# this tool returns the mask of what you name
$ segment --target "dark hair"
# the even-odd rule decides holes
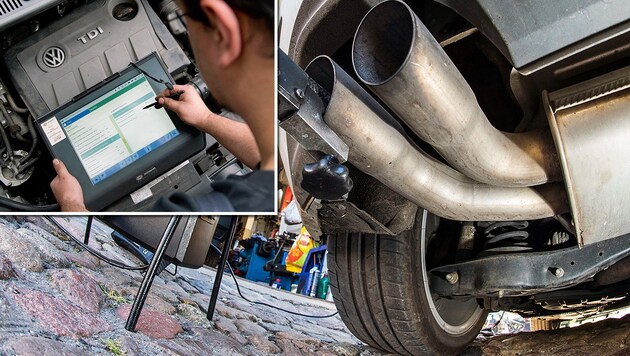
[[[269,33],[273,35],[274,21],[274,0],[223,0],[232,8],[240,11],[255,19],[260,19],[264,21],[266,27],[269,31]],[[185,12],[188,17],[192,19],[203,23],[209,25],[208,21],[201,10],[199,0],[182,0],[186,7]]]

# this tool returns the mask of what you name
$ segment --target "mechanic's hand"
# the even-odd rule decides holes
[[[197,128],[210,116],[211,112],[206,106],[202,99],[191,85],[175,85],[173,90],[166,89],[156,96],[156,101],[162,106],[174,112],[186,123]],[[179,91],[184,91],[177,100],[166,97]]]
[[[87,210],[84,204],[82,188],[76,178],[70,174],[64,164],[58,159],[53,159],[53,166],[57,174],[50,184],[51,189],[62,211],[67,212],[85,212]]]

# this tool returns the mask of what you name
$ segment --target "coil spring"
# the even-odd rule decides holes
[[[502,221],[491,224],[483,231],[483,235],[486,239],[483,254],[485,255],[490,254],[527,251],[534,249],[529,241],[528,242],[529,234],[525,229],[530,225],[527,221]]]

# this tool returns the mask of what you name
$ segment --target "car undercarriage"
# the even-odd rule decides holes
[[[365,343],[387,351],[405,354],[459,352],[477,335],[488,311],[508,310],[529,316],[568,321],[627,306],[630,225],[627,180],[630,78],[627,11],[620,16],[622,2],[530,2],[530,7],[481,0],[468,3],[449,1],[316,1],[280,6],[279,97],[280,153],[305,222],[312,234],[328,235],[334,299],[348,328]]]

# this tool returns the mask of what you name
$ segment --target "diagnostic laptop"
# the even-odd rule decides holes
[[[112,76],[88,91],[76,97],[70,102],[37,119],[36,125],[53,157],[60,159],[82,187],[86,207],[92,211],[98,211],[171,169],[205,148],[205,135],[196,129],[184,123],[173,113],[162,108],[146,107],[155,101],[156,95],[168,87],[172,88],[173,80],[160,58],[153,53]]]

